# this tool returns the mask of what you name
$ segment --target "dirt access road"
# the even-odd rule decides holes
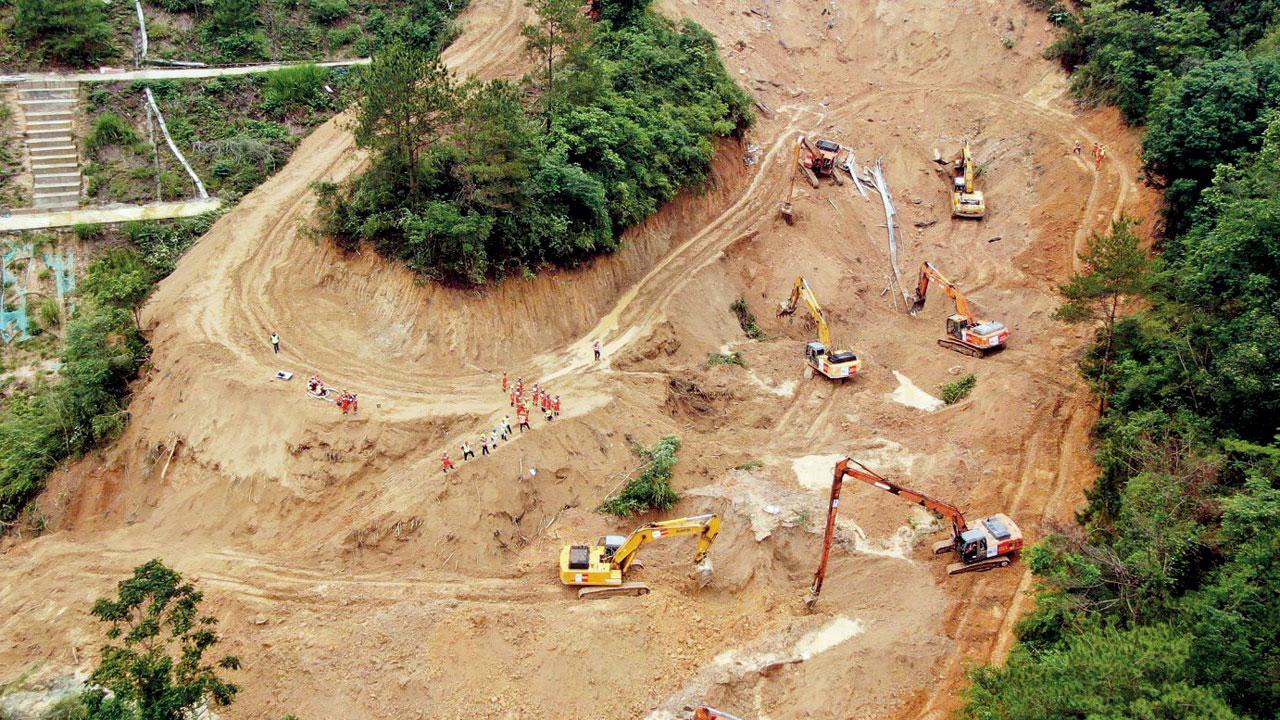
[[[1002,657],[1031,581],[1024,568],[949,579],[928,552],[932,524],[889,494],[846,487],[839,550],[816,614],[800,604],[815,562],[831,466],[842,453],[976,513],[1008,511],[1034,541],[1051,522],[1068,520],[1090,475],[1087,443],[1091,412],[1073,365],[1087,333],[1052,322],[1056,285],[1071,272],[1080,243],[1121,211],[1149,212],[1155,198],[1132,183],[1138,142],[1112,112],[1076,112],[1064,95],[1066,77],[1040,54],[1052,36],[1045,20],[1018,1],[766,2],[752,9],[728,0],[665,0],[663,13],[695,19],[717,37],[729,69],[767,109],[744,144],[724,143],[707,190],[683,196],[626,236],[623,251],[570,272],[548,272],[475,293],[429,285],[367,253],[346,258],[303,230],[312,208],[311,181],[347,178],[363,164],[340,117],[313,132],[286,166],[215,225],[147,304],[142,318],[155,348],[153,367],[138,384],[129,431],[111,448],[59,473],[42,499],[54,532],[7,546],[0,558],[0,677],[36,663],[39,676],[85,667],[101,638],[86,609],[133,566],[155,555],[197,578],[244,668],[244,693],[226,717],[671,717],[703,699],[751,718],[941,718],[955,706],[963,662]],[[700,592],[687,577],[690,546],[678,542],[645,550],[650,596],[582,604],[554,578],[558,546],[631,526],[591,511],[636,463],[629,446],[671,433],[685,442],[675,481],[684,496],[674,513],[721,512],[726,526],[713,551],[717,579]],[[883,210],[847,185],[796,188],[797,224],[783,225],[777,212],[790,187],[793,143],[800,134],[829,136],[851,146],[862,163],[882,156],[898,206],[903,274],[930,259],[958,281],[982,311],[1013,330],[1008,351],[980,361],[940,350],[933,342],[951,308],[938,296],[914,319],[890,300]],[[444,477],[436,459],[510,412],[496,380],[502,370],[547,384],[564,398],[567,415]],[[864,375],[843,388],[802,378],[798,353],[812,329],[772,313],[801,273],[824,300],[839,339],[864,357]],[[517,32],[526,12],[516,0],[476,0],[462,17],[466,31],[445,57],[460,73],[514,77],[526,68]],[[952,221],[932,148],[952,153],[971,137],[991,212],[980,224]],[[979,378],[972,398],[934,413],[904,404],[967,371]],[[361,394],[361,415],[342,418],[331,405],[306,397],[301,381],[311,373]],[[747,342],[727,307],[741,296],[756,310],[768,339]],[[1109,158],[1100,170],[1071,152],[1072,141],[1107,143]],[[707,353],[742,351],[747,366],[705,367]],[[591,340],[605,342],[605,360],[591,361]],[[273,330],[283,337],[278,357],[266,343]],[[298,374],[289,384],[271,379],[278,368]],[[747,143],[759,146],[754,165],[743,163]]]

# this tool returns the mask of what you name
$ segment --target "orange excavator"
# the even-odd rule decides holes
[[[938,542],[933,547],[934,555],[954,551],[961,560],[946,567],[949,575],[1007,567],[1012,561],[1012,555],[1023,547],[1023,537],[1020,529],[1007,515],[997,514],[978,520],[972,527],[968,524],[962,512],[955,506],[903,487],[881,476],[852,458],[846,458],[835,465],[826,528],[820,562],[806,603],[811,606],[816,602],[825,578],[830,550],[833,543],[836,519],[842,485],[845,477],[851,477],[908,500],[950,519],[952,526],[950,539]]]
[[[693,720],[742,720],[739,717],[706,705],[697,708],[694,713]]]
[[[799,160],[799,164],[811,186],[815,188],[819,187],[819,178],[828,177],[835,181],[836,185],[843,185],[843,181],[836,169],[844,152],[839,144],[831,140],[821,139],[811,144],[806,137],[800,137],[799,146],[803,149],[803,153]]]
[[[932,279],[942,286],[944,293],[954,301],[956,312],[946,319],[946,335],[936,341],[940,346],[968,355],[979,358],[1005,347],[1010,331],[999,321],[974,319],[967,299],[950,280],[943,275],[931,262],[925,261],[920,268],[917,288],[908,312],[913,316],[917,315],[925,306],[927,292]]]

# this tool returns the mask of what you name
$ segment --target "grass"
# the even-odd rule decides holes
[[[949,405],[954,404],[968,397],[976,385],[977,377],[973,374],[968,374],[953,382],[943,385],[941,389],[943,402]]]
[[[121,116],[111,112],[107,112],[96,116],[92,128],[85,140],[85,147],[87,152],[94,154],[101,149],[108,146],[132,145],[141,139],[139,133]]]
[[[745,360],[741,351],[736,351],[731,354],[710,353],[704,365],[706,367],[711,367],[725,365],[735,365],[741,367],[745,367]]]
[[[159,32],[151,32],[149,55],[154,58],[212,63],[225,62],[251,62],[264,60],[309,61],[367,56],[389,35],[400,35],[418,42],[447,41],[457,34],[450,18],[467,5],[465,0],[264,0],[257,2],[250,28],[230,36],[215,29],[206,2],[170,2],[166,0],[143,0],[149,28],[159,28]]]
[[[759,460],[752,460],[734,467],[735,470],[748,471],[763,467],[763,462]]]
[[[313,66],[302,66],[274,73],[193,80],[102,84],[90,91],[88,111],[94,125],[85,146],[90,161],[84,168],[90,197],[102,202],[144,202],[185,199],[195,195],[194,183],[169,151],[156,128],[156,152],[151,147],[141,99],[144,87],[151,87],[173,139],[211,194],[230,202],[252,189],[284,165],[297,143],[314,127],[332,117],[343,105],[347,74]]]
[[[21,161],[22,155],[19,136],[16,125],[13,121],[11,107],[6,103],[0,103],[0,208],[20,207],[26,204],[24,191],[11,180],[21,171]],[[5,33],[0,29],[0,36]]]
[[[731,311],[735,313],[741,328],[748,338],[754,340],[759,340],[764,338],[764,332],[758,325],[756,317],[751,311],[744,298],[741,296],[730,305]]]

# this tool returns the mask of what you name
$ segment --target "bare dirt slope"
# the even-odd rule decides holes
[[[346,258],[301,230],[313,206],[309,182],[348,177],[363,162],[339,118],[315,131],[286,167],[220,221],[162,285],[143,313],[156,356],[134,399],[132,426],[114,447],[59,474],[42,500],[56,531],[0,554],[0,676],[37,661],[47,675],[88,664],[99,637],[86,609],[134,565],[156,555],[198,578],[244,666],[244,693],[227,717],[666,717],[704,699],[748,717],[941,717],[955,705],[963,661],[1002,657],[1031,581],[1024,568],[946,579],[912,507],[867,487],[846,487],[841,544],[817,614],[800,606],[814,565],[831,463],[842,453],[977,513],[1007,511],[1035,540],[1050,521],[1067,519],[1090,472],[1086,446],[1091,414],[1073,367],[1085,333],[1052,322],[1056,286],[1071,270],[1082,241],[1120,212],[1149,210],[1153,199],[1133,183],[1137,143],[1112,112],[1075,113],[1064,96],[1065,76],[1039,54],[1051,36],[1044,20],[1017,0],[853,2],[666,0],[663,12],[699,21],[719,38],[727,65],[765,108],[745,143],[725,143],[706,191],[682,197],[627,236],[625,249],[579,270],[508,281],[482,293],[434,287],[368,254]],[[698,592],[687,577],[688,544],[646,549],[647,598],[581,603],[555,579],[558,546],[634,525],[591,512],[636,462],[629,445],[681,434],[679,515],[711,510],[726,517],[712,586]],[[882,156],[899,211],[899,252],[904,276],[928,258],[954,277],[983,312],[1013,329],[1008,351],[980,361],[935,346],[950,306],[938,295],[913,319],[890,299],[883,209],[850,186],[796,187],[797,225],[782,224],[777,209],[789,190],[794,142],[802,134],[829,136],[851,146],[862,163]],[[547,383],[565,399],[565,416],[444,477],[437,457],[510,411],[497,383],[501,370]],[[826,304],[840,339],[864,357],[864,375],[845,387],[802,378],[798,353],[812,329],[772,315],[796,275],[804,274]],[[517,0],[475,0],[464,16],[466,31],[445,57],[461,73],[517,76],[524,66],[517,32],[526,12]],[[932,148],[951,153],[972,137],[990,213],[980,224],[952,221]],[[932,414],[894,401],[898,373],[928,393],[966,371],[979,376],[973,398]],[[361,394],[361,414],[349,418],[303,392],[310,372]],[[769,339],[746,342],[727,306],[741,295],[758,313]],[[1110,156],[1100,170],[1070,152],[1072,141],[1108,143]],[[743,351],[747,367],[704,367],[708,352]],[[591,362],[590,341],[605,341],[605,361]],[[266,342],[273,330],[283,337],[278,357]],[[291,383],[271,379],[278,368],[298,374]]]

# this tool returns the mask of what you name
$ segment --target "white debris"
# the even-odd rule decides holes
[[[894,369],[893,373],[899,383],[898,388],[888,395],[889,399],[900,404],[929,412],[935,411],[944,406],[943,401],[918,388],[911,380],[901,373]]]

